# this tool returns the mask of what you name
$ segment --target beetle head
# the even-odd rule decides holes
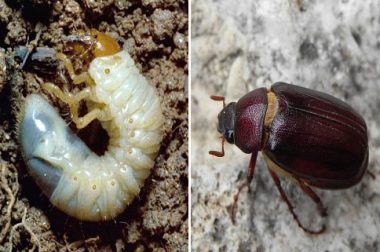
[[[236,102],[232,102],[222,109],[222,110],[218,115],[218,124],[217,128],[218,130],[224,137],[229,143],[234,144],[235,141],[234,138],[235,117],[236,113]]]

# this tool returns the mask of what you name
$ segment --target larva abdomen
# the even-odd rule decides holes
[[[134,130],[134,135],[133,137],[129,137],[128,139],[132,145],[133,144],[140,148],[148,148],[152,146],[157,145],[159,144],[161,140],[161,135],[156,132],[145,131],[141,129],[137,130]]]

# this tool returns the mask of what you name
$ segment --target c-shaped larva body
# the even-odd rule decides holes
[[[78,123],[87,124],[97,117],[109,136],[109,144],[104,155],[99,156],[94,153],[71,131],[55,109],[39,95],[30,95],[26,98],[25,105],[20,115],[19,125],[19,138],[24,158],[30,173],[40,188],[55,206],[67,214],[82,220],[91,221],[110,220],[122,212],[138,193],[154,164],[154,160],[158,152],[162,138],[161,128],[163,123],[163,117],[158,96],[156,95],[155,90],[139,72],[130,56],[123,50],[113,55],[95,58],[91,63],[89,69],[89,74],[95,84],[81,91],[90,111],[87,117],[79,118]]]

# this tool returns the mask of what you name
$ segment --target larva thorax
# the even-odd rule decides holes
[[[90,64],[88,75],[80,75],[70,74],[74,82],[87,82],[87,86],[77,94],[69,95],[59,90],[51,82],[43,85],[44,89],[56,96],[69,105],[73,120],[80,128],[97,118],[109,136],[109,142],[106,152],[101,157],[95,154],[68,128],[63,120],[56,111],[41,97],[33,95],[26,98],[25,108],[21,114],[19,125],[20,130],[19,135],[24,157],[30,172],[39,186],[50,199],[52,203],[67,214],[80,219],[92,221],[107,220],[115,217],[122,212],[138,193],[154,164],[154,160],[159,150],[162,137],[161,129],[163,122],[163,118],[159,99],[155,90],[139,72],[132,59],[125,50],[114,54],[95,58]],[[77,116],[78,104],[81,99],[85,100],[89,113],[82,117]],[[27,143],[31,137],[27,132],[35,128],[34,150],[30,150]],[[70,73],[70,62],[64,55],[60,55]],[[51,177],[51,183],[44,181],[44,176]],[[50,130],[41,131],[41,125]]]

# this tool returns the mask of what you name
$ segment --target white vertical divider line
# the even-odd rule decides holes
[[[191,151],[191,116],[191,89],[191,71],[192,67],[191,54],[191,20],[191,0],[189,0],[188,3],[188,70],[189,68],[188,75],[188,84],[187,82],[188,90],[188,132],[188,145],[189,143],[188,150],[188,154],[189,152],[188,159],[188,251],[191,252],[191,239],[192,235],[191,234],[192,230],[191,221],[191,187],[192,183],[191,178],[191,156],[192,158]]]

